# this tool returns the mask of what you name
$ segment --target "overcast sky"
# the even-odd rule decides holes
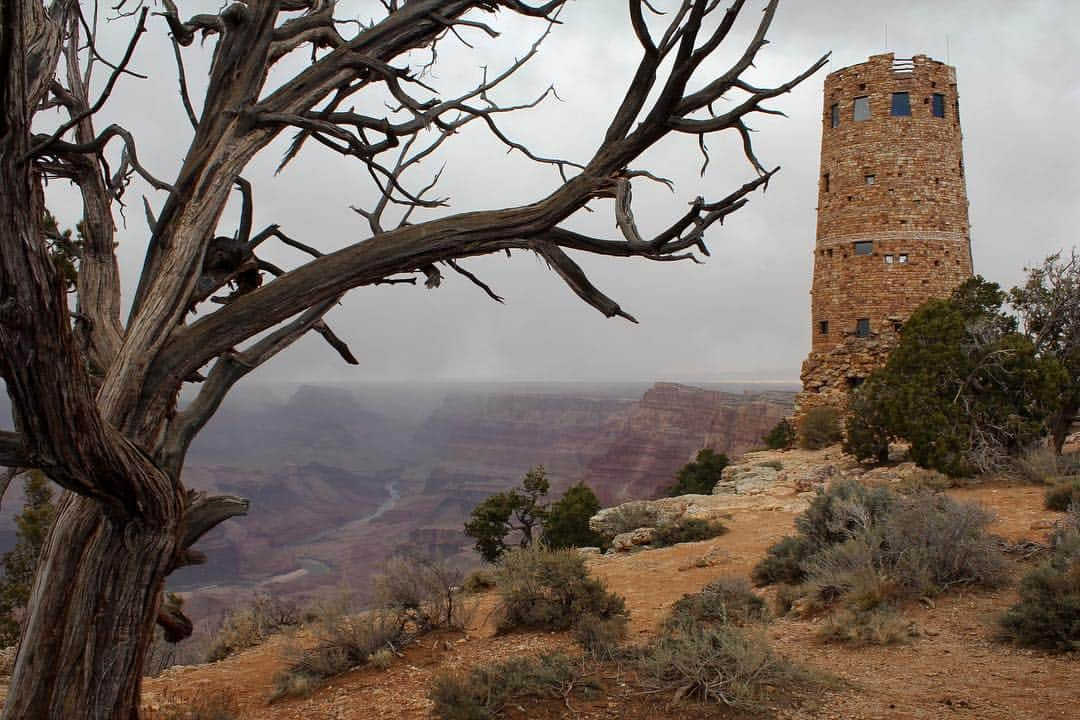
[[[654,380],[795,379],[809,347],[809,298],[820,142],[821,87],[826,73],[889,50],[901,57],[924,53],[957,66],[976,272],[1007,287],[1020,281],[1024,266],[1076,243],[1080,217],[1080,164],[1078,158],[1080,3],[1073,0],[905,0],[784,0],[751,80],[757,84],[787,80],[828,50],[833,56],[826,69],[772,104],[790,117],[754,119],[756,150],[764,165],[783,167],[766,192],[708,235],[712,258],[704,265],[578,257],[596,284],[642,323],[606,318],[583,304],[535,257],[523,252],[465,263],[507,300],[498,306],[452,271],[438,290],[399,286],[356,290],[327,319],[360,358],[360,367],[347,367],[317,337],[302,342],[258,372],[258,380],[324,381],[439,380]],[[538,56],[497,94],[506,104],[530,99],[554,82],[560,99],[503,122],[504,130],[539,153],[584,161],[591,155],[632,75],[638,57],[622,0],[572,0]],[[310,144],[302,159],[274,177],[283,141],[261,155],[245,175],[255,183],[257,228],[273,222],[301,241],[329,250],[367,238],[365,223],[348,205],[371,205],[373,194],[362,166]],[[155,16],[132,64],[150,80],[123,79],[97,125],[118,120],[135,131],[143,164],[163,179],[174,179],[191,136],[175,92],[176,74],[163,20]],[[419,185],[445,163],[437,194],[451,198],[451,212],[525,203],[541,198],[559,182],[556,172],[509,155],[478,125],[454,138],[415,179]],[[696,195],[717,199],[754,175],[731,136],[711,139],[712,162],[703,178],[694,142],[667,140],[636,164],[677,181],[675,194],[644,182],[635,186],[635,212],[644,232],[655,232],[679,215]],[[483,63],[496,70],[527,49],[543,27],[505,14],[495,22],[503,36],[494,41],[466,31],[475,51],[447,40],[431,82],[447,94],[476,83]],[[120,238],[121,261],[130,293],[148,236],[138,197],[144,191],[157,211],[165,197],[135,183]],[[610,202],[569,222],[570,227],[615,238]],[[722,71],[752,27],[747,22],[722,55],[699,76],[701,84]],[[54,183],[49,201],[70,226],[79,216],[70,194]],[[189,77],[205,76],[210,46],[185,49]],[[101,44],[115,59],[125,45],[124,22],[110,23]],[[378,2],[342,3],[339,16],[369,18]],[[294,264],[303,258],[273,249],[267,259]],[[217,3],[188,3],[183,13],[212,10]],[[236,219],[230,210],[218,232],[232,235]],[[753,3],[746,20],[755,22],[762,2]]]

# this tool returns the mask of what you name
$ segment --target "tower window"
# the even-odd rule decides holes
[[[839,126],[840,122],[839,105],[837,104],[832,104],[830,108],[830,123],[832,128],[835,128]]]
[[[906,92],[898,92],[892,94],[892,100],[890,114],[893,116],[911,116],[910,95]]]
[[[859,318],[856,322],[856,326],[855,335],[861,338],[870,337],[870,320],[867,318]]]
[[[829,173],[823,173],[823,192],[830,192],[830,177]]]
[[[858,121],[868,120],[871,115],[870,111],[869,96],[862,96],[854,98],[853,120]]]
[[[868,256],[872,254],[873,249],[873,245],[872,241],[859,241],[854,243],[854,254],[857,256]]]
[[[894,256],[890,254],[886,254],[888,255],[885,255],[885,263],[891,266],[894,262]]]
[[[944,94],[936,93],[932,97],[932,113],[934,117],[945,118],[945,98]]]
[[[861,386],[864,382],[865,378],[857,376],[851,376],[847,378],[848,387],[852,389],[855,389]]]
[[[865,177],[865,181],[866,185],[874,185],[876,179],[875,175],[871,174],[867,174]]]
[[[902,254],[898,255],[898,262],[901,264],[907,264],[908,262],[908,255],[906,254]]]
[[[821,335],[827,335],[829,330],[829,320],[820,320],[819,323],[819,331]]]

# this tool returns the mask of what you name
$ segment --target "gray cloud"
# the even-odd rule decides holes
[[[259,379],[323,380],[440,379],[659,379],[720,380],[731,376],[794,379],[809,346],[809,289],[814,236],[822,73],[774,104],[790,117],[756,121],[758,154],[766,164],[784,166],[768,190],[710,236],[711,260],[704,266],[581,258],[596,283],[641,320],[641,326],[604,318],[581,303],[535,258],[525,253],[473,260],[467,264],[508,300],[505,306],[493,304],[476,288],[452,274],[438,291],[403,286],[355,290],[329,318],[362,360],[359,368],[346,367],[317,340],[305,340],[261,372]],[[1080,82],[1074,72],[1080,5],[1070,2],[896,2],[784,0],[753,79],[782,82],[831,49],[830,71],[862,60],[889,47],[903,57],[922,52],[957,65],[976,270],[1005,286],[1020,281],[1023,266],[1075,243],[1080,211],[1075,126],[1080,113]],[[540,152],[582,160],[592,152],[633,72],[636,54],[623,3],[612,0],[578,0],[570,5],[540,54],[498,97],[508,102],[532,98],[553,81],[562,99],[506,121],[505,129]],[[295,237],[329,250],[364,238],[364,224],[347,206],[371,201],[373,195],[364,169],[315,147],[278,177],[272,174],[286,144],[282,139],[246,173],[256,184],[258,223],[276,222]],[[144,163],[166,180],[175,176],[190,136],[175,90],[175,69],[159,18],[137,53],[136,64],[152,81],[125,79],[98,124],[120,120],[136,131]],[[530,202],[557,186],[557,173],[510,155],[479,126],[466,130],[416,178],[421,182],[445,162],[440,192],[451,197],[454,211]],[[645,231],[661,228],[698,194],[716,198],[752,176],[734,137],[711,140],[712,162],[703,178],[695,144],[682,137],[664,142],[639,163],[677,180],[676,193],[643,184],[635,188],[636,212]],[[494,70],[524,52],[542,29],[537,23],[502,17],[498,42],[477,38],[477,51],[446,43],[433,81],[448,93],[475,83],[485,62]],[[121,256],[128,287],[132,287],[147,237],[137,193],[146,191],[157,208],[164,199],[136,186],[121,239]],[[572,227],[595,234],[614,232],[610,205],[597,204],[597,212],[572,219]],[[70,223],[77,211],[71,190],[54,184],[49,200]],[[204,78],[210,51],[194,48],[185,53],[190,77]],[[126,41],[120,23],[111,25],[102,44],[117,55]],[[732,59],[750,29],[747,25],[720,59]],[[295,264],[301,257],[277,250],[272,260]],[[222,222],[224,232],[235,222],[235,207]],[[352,3],[361,18],[373,3]]]

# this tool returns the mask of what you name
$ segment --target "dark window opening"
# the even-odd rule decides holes
[[[936,93],[932,97],[932,113],[934,117],[945,118],[945,98],[944,94]]]
[[[898,262],[901,264],[907,264],[908,262],[908,255],[906,254],[900,254],[898,257]]]
[[[892,94],[892,100],[890,114],[893,116],[911,116],[910,95],[906,92],[898,92]]]
[[[863,384],[865,380],[865,378],[857,376],[852,376],[847,378],[847,381],[849,388],[853,389],[857,388]]]
[[[856,320],[856,326],[855,335],[861,338],[870,337],[870,320],[867,318],[861,318]]]
[[[833,255],[833,249],[830,248],[826,250],[826,252],[827,256],[831,258]]]
[[[832,104],[830,108],[830,123],[832,128],[835,128],[839,126],[840,122],[839,105],[837,104]]]
[[[901,331],[903,325],[903,321],[897,318],[892,318],[891,321],[893,330],[898,333]]]
[[[872,254],[873,250],[873,245],[872,241],[859,241],[854,243],[854,254],[857,256],[867,256]]]
[[[830,192],[830,176],[828,172],[823,175],[823,192]]]
[[[869,96],[863,96],[854,98],[853,116],[853,120],[858,121],[868,120],[871,117],[869,101]]]
[[[819,322],[819,332],[823,335],[827,335],[829,330],[829,320],[823,320]]]
[[[874,185],[876,180],[876,176],[872,174],[868,174],[864,176],[866,185]]]
[[[866,85],[865,83],[860,83],[859,88],[860,91],[865,91],[867,86]]]

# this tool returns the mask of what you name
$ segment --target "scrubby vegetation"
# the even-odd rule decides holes
[[[1001,617],[1000,621],[1004,636],[1019,644],[1057,651],[1074,651],[1080,649],[1080,504],[1073,504],[1064,521],[1052,537],[1050,557],[1023,578],[1020,585],[1020,600]]]
[[[797,438],[797,436],[794,424],[787,418],[782,418],[772,429],[761,438],[768,449],[786,449],[793,446]]]
[[[729,463],[728,457],[722,453],[717,453],[709,448],[704,448],[698,452],[694,460],[683,466],[677,474],[675,483],[666,490],[666,494],[671,497],[688,494],[711,494],[715,485],[721,478],[723,470]]]
[[[434,714],[443,720],[488,720],[499,717],[504,707],[511,702],[519,702],[525,699],[564,698],[576,687],[580,692],[589,686],[577,682],[581,674],[579,664],[565,654],[555,653],[532,658],[515,657],[502,662],[477,667],[466,673],[446,673],[436,676],[429,697],[434,702]]]
[[[1080,505],[1080,477],[1063,480],[1058,482],[1045,493],[1045,508],[1062,512],[1067,511],[1071,505]]]
[[[603,619],[627,615],[623,598],[608,591],[602,583],[589,575],[583,557],[573,549],[554,550],[537,546],[508,551],[496,569],[496,582],[501,601],[500,630],[507,631],[522,628],[553,630],[567,630],[591,615]]]
[[[664,547],[686,542],[696,542],[716,537],[728,532],[728,528],[718,521],[713,521],[700,518],[684,518],[668,523],[661,523],[656,526],[651,545],[655,547]]]
[[[277,599],[265,594],[257,594],[249,605],[234,609],[226,614],[217,630],[213,632],[213,639],[206,656],[206,662],[216,662],[239,652],[262,644],[267,638],[288,628],[298,627],[301,623],[299,608],[295,604]]]
[[[161,699],[156,710],[152,709],[143,716],[148,720],[236,720],[240,717],[239,704],[233,690],[218,690],[186,694],[187,695],[170,694]]]
[[[825,637],[860,642],[892,642],[904,638],[906,633],[892,615],[902,601],[936,595],[958,585],[999,586],[1006,578],[1005,562],[985,531],[992,517],[978,506],[956,502],[941,494],[922,493],[906,496],[881,487],[866,487],[855,481],[835,483],[828,491],[820,492],[806,512],[796,519],[796,532],[769,548],[766,558],[755,567],[752,575],[758,585],[781,583],[790,586],[783,594],[783,604],[800,606],[803,611],[833,610],[839,613],[824,626]]]
[[[681,628],[704,625],[728,625],[743,626],[767,622],[770,615],[764,600],[753,592],[749,582],[743,578],[726,576],[711,582],[698,592],[685,595],[673,605],[664,625],[669,628]]]
[[[644,527],[653,527],[657,524],[658,518],[657,511],[646,501],[633,501],[622,504],[611,510],[607,519],[612,533],[616,535],[632,531]]]
[[[600,547],[603,543],[603,539],[589,527],[589,519],[600,510],[600,502],[593,490],[583,483],[578,483],[568,489],[560,499],[549,506],[544,524],[543,537],[545,543],[549,548],[590,547]]]
[[[840,442],[843,436],[841,412],[835,408],[827,406],[810,409],[800,420],[798,431],[798,443],[801,448],[814,450],[821,449],[835,443]]]

